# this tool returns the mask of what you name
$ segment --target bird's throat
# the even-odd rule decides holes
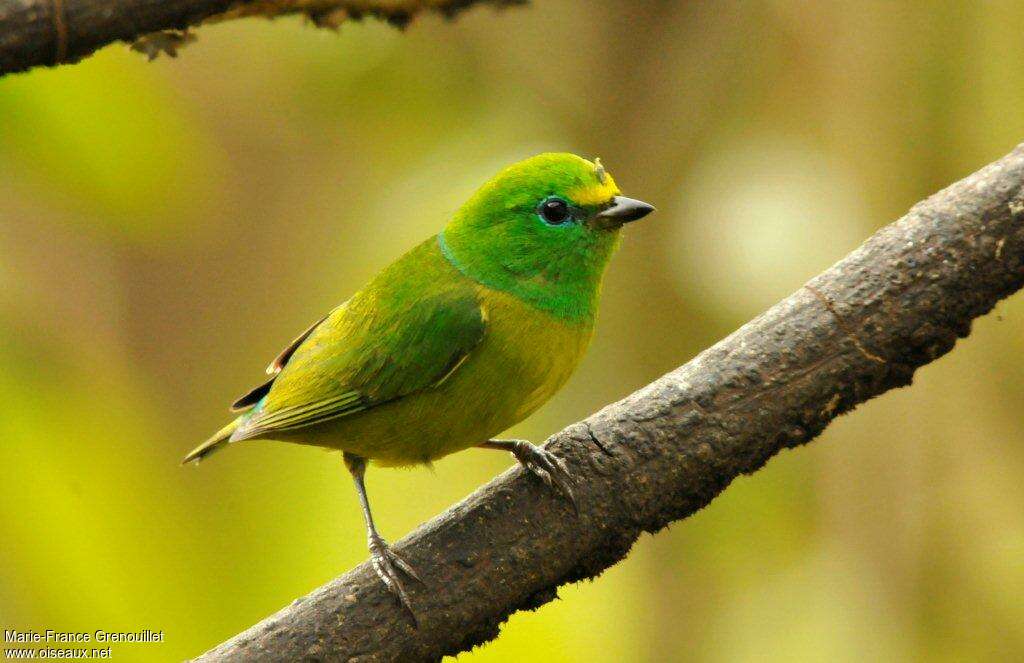
[[[464,258],[448,239],[443,231],[437,235],[436,243],[445,260],[466,277],[488,288],[509,293],[564,322],[590,324],[594,321],[602,276],[609,256],[587,256],[598,260],[553,260],[543,268],[530,273],[519,273],[510,269],[497,260],[474,260]],[[610,249],[618,242],[614,240]]]

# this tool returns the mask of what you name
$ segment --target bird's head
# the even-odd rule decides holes
[[[655,207],[643,202],[622,196],[614,180],[597,159],[593,162],[568,153],[545,153],[510,166],[486,183],[455,215],[438,238],[445,255],[461,272],[490,287],[510,292],[567,317],[584,314],[583,308],[590,310],[597,295],[603,271],[618,242],[621,226],[648,215]]]

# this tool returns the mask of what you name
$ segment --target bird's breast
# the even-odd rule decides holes
[[[508,420],[502,428],[507,428],[528,416],[554,395],[566,382],[579,363],[589,344],[593,329],[592,321],[566,322],[507,293],[482,287],[480,294],[481,304],[487,315],[487,332],[479,350],[482,382],[505,385],[496,391],[502,392],[507,406],[493,405]]]

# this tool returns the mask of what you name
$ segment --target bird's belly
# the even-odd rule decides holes
[[[505,294],[489,291],[483,299],[489,318],[487,335],[457,370],[438,385],[362,412],[282,435],[289,441],[338,449],[363,456],[383,465],[406,465],[427,462],[486,441],[527,417],[557,392],[574,370],[583,354],[591,336],[592,325],[562,322]]]

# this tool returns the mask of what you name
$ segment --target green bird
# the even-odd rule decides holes
[[[484,185],[453,216],[441,232],[424,241],[379,273],[369,284],[302,333],[266,369],[272,377],[232,404],[241,415],[187,455],[184,462],[199,460],[228,443],[256,439],[285,441],[339,450],[355,484],[365,520],[373,566],[386,587],[413,613],[399,572],[418,581],[414,570],[391,550],[374,525],[363,480],[368,462],[395,467],[429,462],[470,447],[506,450],[533,473],[572,497],[571,479],[558,457],[526,441],[491,439],[528,416],[555,394],[578,365],[593,334],[603,273],[619,242],[622,225],[650,214],[652,205],[623,196],[602,165],[571,154],[547,152],[508,167]]]

